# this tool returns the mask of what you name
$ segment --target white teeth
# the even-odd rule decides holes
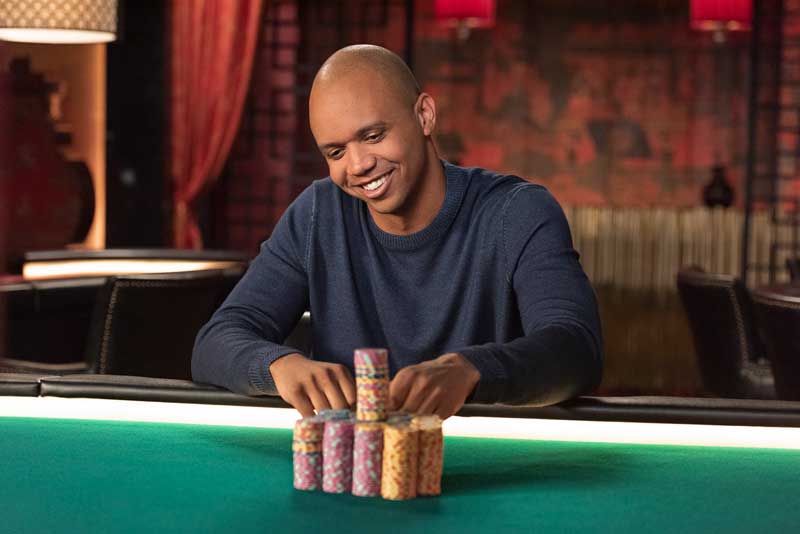
[[[388,174],[383,177],[379,179],[362,186],[365,190],[372,191],[378,188],[386,182],[388,175]]]

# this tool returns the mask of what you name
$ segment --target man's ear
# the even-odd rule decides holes
[[[434,132],[436,121],[436,112],[435,103],[433,97],[426,93],[421,93],[418,98],[415,108],[417,117],[419,121],[425,136],[430,136]]]

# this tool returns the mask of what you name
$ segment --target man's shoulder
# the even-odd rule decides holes
[[[305,221],[311,232],[316,234],[321,231],[327,234],[334,234],[343,232],[345,227],[351,225],[358,212],[357,199],[346,194],[334,183],[330,177],[326,177],[312,181],[298,196],[290,206],[286,213],[291,213],[291,217]]]
[[[460,167],[451,165],[451,170],[462,174],[469,182],[468,194],[476,204],[486,207],[495,207],[501,210],[508,209],[512,204],[525,203],[549,203],[552,197],[546,188],[540,184],[534,183],[514,174],[505,174],[479,167]]]
[[[341,205],[342,201],[347,201],[352,198],[341,190],[333,181],[330,176],[315,180],[311,183],[304,193],[312,194],[315,202],[320,206],[333,205]]]
[[[305,216],[309,216],[317,212],[327,203],[336,202],[340,201],[339,196],[340,190],[328,176],[311,182],[291,203],[289,207],[289,211],[299,211]]]

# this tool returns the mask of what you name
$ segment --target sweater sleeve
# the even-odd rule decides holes
[[[282,345],[308,306],[307,258],[311,227],[314,221],[314,193],[312,184],[289,207],[277,224],[270,238],[262,244],[260,252],[250,265],[246,273],[211,319],[198,333],[192,356],[192,374],[195,381],[221,386],[238,393],[250,395],[278,394],[269,369],[270,364],[282,356],[299,352],[296,348]]]
[[[553,404],[584,393],[597,386],[600,380],[602,367],[602,345],[600,321],[595,294],[578,260],[578,254],[573,248],[568,223],[558,203],[544,188],[531,184],[520,184],[512,191],[503,210],[501,235],[506,262],[507,282],[512,285],[525,335],[505,343],[490,343],[458,350],[481,372],[481,378],[469,401],[484,403],[524,403],[536,405]]]

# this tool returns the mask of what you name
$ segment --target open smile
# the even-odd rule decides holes
[[[387,189],[393,176],[394,170],[392,170],[371,181],[363,185],[359,186],[367,197],[372,199],[377,198],[383,195]]]

